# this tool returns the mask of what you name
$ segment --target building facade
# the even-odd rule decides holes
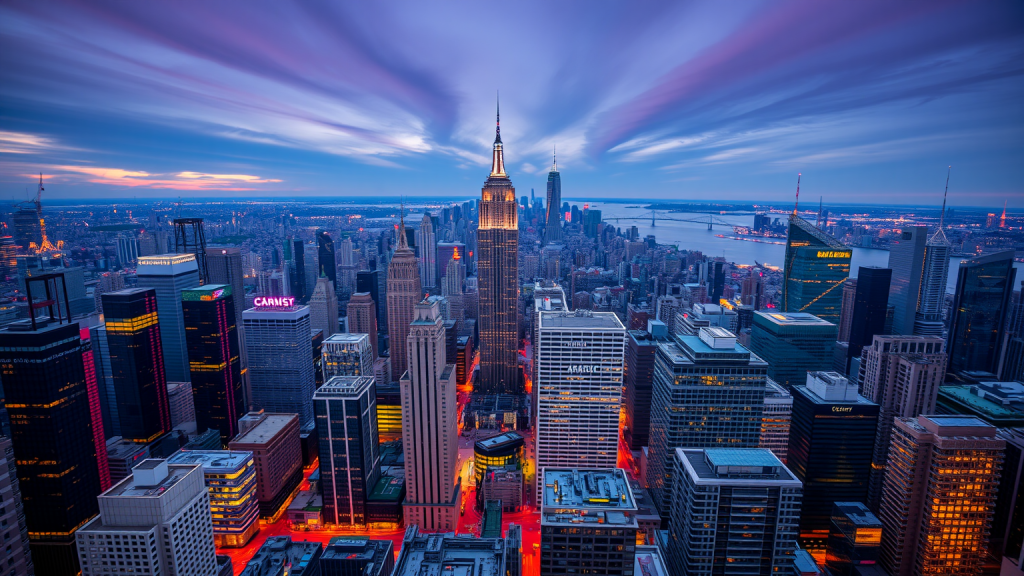
[[[28,576],[36,574],[31,554],[28,532],[22,501],[22,496],[16,468],[16,462],[12,443],[9,437],[0,435],[0,524],[3,528],[5,545],[3,570],[12,576]]]
[[[925,244],[928,238],[926,226],[909,226],[902,229],[899,237],[891,242],[888,263],[892,273],[888,303],[895,309],[892,329],[895,334],[912,335],[921,292],[921,283],[924,272]]]
[[[419,250],[419,270],[423,288],[428,289],[438,288],[437,277],[436,247],[437,243],[433,222],[429,213],[425,213],[416,234],[417,238],[417,246]]]
[[[655,357],[658,341],[668,341],[668,331],[663,322],[649,323],[649,330],[630,330],[627,335],[625,351],[625,391],[623,397],[624,409],[624,438],[631,450],[638,450],[649,444],[650,412],[654,373]]]
[[[245,341],[248,352],[249,374],[253,394],[252,407],[270,412],[298,414],[301,425],[312,424],[313,418],[311,398],[315,389],[315,379],[309,310],[308,306],[282,306],[268,305],[243,311],[243,320],[246,336]]]
[[[294,414],[278,414],[259,412],[252,412],[242,418],[240,424],[241,432],[229,444],[229,450],[236,452],[252,452],[255,464],[257,479],[257,495],[260,517],[274,519],[283,513],[285,504],[302,479],[302,451],[300,443],[300,429],[298,417]]]
[[[182,309],[182,290],[200,287],[199,271],[194,254],[172,254],[166,255],[139,257],[137,268],[137,287],[142,288],[151,288],[155,291],[156,303],[160,317],[159,327],[161,336],[163,359],[166,373],[164,381],[188,381],[190,377]]]
[[[347,325],[349,334],[368,334],[372,352],[372,357],[374,361],[379,357],[378,334],[378,326],[376,316],[376,306],[369,292],[356,292],[351,296],[347,305]],[[387,380],[390,381],[390,373]]]
[[[789,218],[789,230],[786,247],[781,312],[803,312],[814,315],[828,322],[838,324],[841,312],[842,287],[850,272],[851,250],[834,238],[797,215],[795,211]]]
[[[376,396],[373,376],[333,376],[314,395],[313,399],[319,445],[320,490],[323,497],[323,518],[325,523],[336,525],[363,525],[367,524],[366,502],[380,476],[380,460],[377,429]]]
[[[392,372],[391,377],[392,381],[398,381],[408,368],[408,358],[405,344],[409,335],[409,326],[414,314],[413,309],[423,296],[423,289],[418,267],[418,261],[412,248],[408,245],[403,213],[398,232],[398,246],[388,266],[387,273],[387,292],[386,296],[389,338],[391,343],[389,349]]]
[[[492,154],[492,166],[490,174],[482,187],[477,235],[477,264],[479,283],[480,377],[478,388],[482,393],[523,393],[518,364],[519,347],[518,334],[518,213],[514,187],[505,171],[499,118]]]
[[[373,366],[374,361],[370,335],[358,333],[339,333],[326,338],[322,346],[322,362],[325,381],[336,376],[364,376],[373,377],[374,373]]]
[[[314,330],[322,330],[325,339],[338,332],[338,301],[334,287],[326,277],[319,277],[313,289],[309,301],[311,325]]]
[[[1013,290],[1016,271],[1013,265],[1015,251],[1010,250],[972,259],[961,263],[958,276],[948,341],[949,364],[948,371],[954,373],[969,371],[981,371],[996,373],[998,369],[999,351],[1004,339],[1010,300]]]
[[[431,297],[415,306],[406,347],[410,367],[400,382],[402,411],[402,434],[406,479],[405,522],[432,531],[453,531],[458,520],[458,507],[461,500],[461,487],[456,466],[458,452],[457,401],[454,364],[447,364],[444,329],[437,298]]]
[[[769,378],[766,383],[765,402],[758,448],[769,449],[783,464],[787,463],[789,440],[792,420],[793,402],[793,395],[787,390]]]
[[[562,226],[563,215],[561,211],[561,188],[560,173],[557,168],[556,159],[553,154],[553,161],[551,169],[548,174],[546,189],[546,198],[544,232],[544,244],[561,243],[563,235]]]
[[[661,515],[667,517],[673,488],[673,452],[678,447],[718,447],[755,448],[759,445],[765,400],[767,363],[736,342],[736,336],[722,328],[702,328],[699,336],[676,336],[673,342],[660,344],[657,353],[651,414],[651,432],[646,483]]]
[[[219,431],[222,446],[226,445],[238,432],[237,420],[246,412],[245,390],[241,370],[241,355],[234,301],[235,295],[231,286],[224,284],[207,284],[200,288],[182,291],[182,306],[191,379],[195,419],[198,433],[210,429]]]
[[[811,314],[803,313],[755,312],[750,337],[750,350],[768,362],[768,376],[787,389],[805,383],[807,371],[827,371],[832,369],[834,350],[838,334],[837,326]]]
[[[235,548],[245,546],[259,530],[259,511],[257,495],[257,475],[253,454],[249,452],[221,450],[180,450],[167,460],[168,465],[198,465],[202,467],[205,484],[209,492],[214,542],[217,547]]]

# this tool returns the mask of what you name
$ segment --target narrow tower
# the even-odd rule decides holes
[[[407,367],[407,359],[405,343],[409,333],[409,325],[413,318],[413,309],[422,297],[422,286],[418,266],[418,261],[412,249],[408,246],[403,213],[400,218],[398,234],[398,246],[388,266],[387,277],[387,311],[392,345],[391,350],[392,381],[399,381]]]

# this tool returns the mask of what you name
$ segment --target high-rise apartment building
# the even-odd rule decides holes
[[[369,521],[366,509],[367,500],[380,476],[375,386],[373,376],[336,376],[329,379],[314,395],[313,400],[319,446],[320,489],[323,499],[323,521],[335,525],[364,525]]]
[[[207,284],[199,288],[182,291],[182,304],[196,425],[199,432],[210,429],[219,431],[222,446],[227,444],[238,432],[237,422],[246,412],[245,392],[242,377],[234,291],[229,284]]]
[[[806,221],[794,212],[790,217],[785,259],[781,312],[804,312],[833,323],[839,323],[841,309],[842,287],[849,275],[852,251],[836,239]]]
[[[831,575],[838,576],[854,576],[857,565],[870,569],[878,562],[882,533],[882,525],[876,516],[861,502],[835,502],[831,515],[831,521],[825,560],[825,565]]]
[[[458,452],[457,401],[454,364],[447,364],[444,328],[437,299],[430,298],[415,305],[406,345],[410,365],[400,382],[402,411],[402,433],[406,479],[405,522],[432,531],[453,531],[457,525],[461,490],[456,464]]]
[[[13,445],[10,438],[0,435],[0,523],[5,545],[2,570],[12,576],[27,576],[35,573],[30,548],[28,530],[24,513]]]
[[[1005,445],[1005,441],[997,437],[995,428],[972,416],[921,416],[914,418],[897,418],[894,422],[879,514],[883,527],[880,564],[892,576],[908,576],[920,574],[941,574],[945,576],[973,576],[979,574],[986,558]]]
[[[271,412],[298,414],[302,426],[313,423],[311,398],[315,389],[315,382],[309,310],[309,306],[280,305],[294,301],[287,298],[257,298],[257,307],[243,312],[249,363],[249,373],[253,396],[252,406]]]
[[[892,270],[888,268],[870,267],[861,266],[858,270],[858,275],[851,319],[847,361],[844,373],[848,373],[850,368],[850,360],[861,356],[861,352],[864,347],[870,345],[875,335],[884,334]]]
[[[648,445],[650,425],[650,410],[653,384],[655,357],[658,343],[668,341],[668,330],[664,323],[659,321],[649,321],[647,330],[631,330],[627,332],[624,369],[625,391],[623,395],[624,413],[624,438],[631,450],[638,450]]]
[[[596,469],[616,467],[618,445],[618,427],[623,381],[623,363],[626,329],[614,313],[579,310],[575,312],[540,312],[535,360],[538,364],[536,429],[537,501],[541,501],[546,468]]]
[[[1014,267],[1014,251],[1010,250],[968,260],[960,264],[948,340],[949,372],[981,371],[996,373],[998,366],[999,350],[1004,338],[1010,299],[1013,290],[1016,271]]]
[[[864,502],[875,512],[878,508],[889,454],[890,440],[894,418],[912,418],[922,414],[931,414],[935,412],[937,394],[945,376],[946,357],[944,339],[937,337],[903,336],[876,336],[871,345],[863,350],[858,382],[862,394],[869,400],[879,405],[878,427],[876,432],[868,497]]]
[[[674,573],[691,576],[734,575],[772,576],[792,571],[801,503],[801,482],[770,451],[762,449],[695,448],[676,448],[671,455],[671,465],[678,480],[671,502],[668,549],[669,563]]]
[[[721,328],[702,328],[698,336],[676,336],[674,341],[659,345],[656,361],[651,411],[651,429],[647,476],[648,486],[659,512],[667,517],[673,489],[673,450],[682,447],[716,447],[757,448],[760,440],[768,366],[766,362],[736,342],[735,335]]]
[[[551,467],[547,472],[540,502],[541,527],[540,575],[547,576],[574,574],[596,574],[629,576],[633,574],[636,541],[639,528],[636,502],[624,470],[615,468],[577,470]],[[581,530],[581,523],[587,527]]]
[[[298,417],[294,414],[276,414],[261,412],[251,412],[239,420],[241,432],[228,444],[231,451],[252,452],[257,472],[257,495],[261,518],[275,519],[284,512],[284,506],[292,492],[302,480],[302,448],[300,442],[300,426]]]
[[[788,390],[767,378],[765,391],[764,410],[762,420],[759,447],[771,450],[783,463],[787,463],[789,438],[791,429],[793,404],[793,396]]]
[[[168,465],[198,465],[202,467],[206,487],[209,492],[214,542],[217,547],[235,548],[245,546],[259,530],[259,510],[257,496],[257,475],[253,454],[245,451],[211,450],[185,450],[174,453],[167,461]]]
[[[358,269],[354,245],[350,237],[345,237],[338,245],[337,259],[338,265],[338,279],[337,292],[341,297],[345,297],[355,291],[356,281],[356,276]]]
[[[106,334],[120,426],[120,435],[126,440],[148,444],[172,429],[167,389],[166,369],[160,335],[161,330],[156,291],[150,288],[131,288],[103,295]]]
[[[331,336],[324,341],[322,347],[323,372],[325,381],[337,376],[367,376],[372,378],[374,374],[373,365],[374,361],[369,335],[356,333],[339,333]]]
[[[544,244],[558,243],[562,242],[562,225],[563,215],[561,212],[561,188],[560,173],[557,168],[556,159],[553,154],[553,161],[551,169],[548,174],[547,182],[546,209],[544,231]]]
[[[338,331],[338,301],[334,287],[326,277],[320,277],[317,281],[310,297],[309,302],[311,326],[313,330],[322,330],[325,339]]]
[[[803,508],[800,516],[799,537],[803,548],[824,551],[829,535],[832,508],[835,502],[851,501],[860,502],[867,497],[875,434],[878,423],[879,406],[858,395],[857,384],[834,372],[813,372],[808,374],[806,385],[793,387],[793,410],[788,452],[787,466],[803,484]]]
[[[518,289],[519,285],[518,264],[518,212],[514,187],[505,171],[499,116],[493,148],[491,172],[482,189],[477,236],[477,261],[479,288],[480,378],[477,388],[480,392],[494,394],[512,394],[523,393],[518,364]]]
[[[892,271],[888,302],[894,309],[894,314],[892,330],[896,334],[908,335],[913,334],[915,318],[920,298],[927,239],[928,226],[909,226],[901,230],[900,236],[891,242],[888,264]]]
[[[171,254],[167,255],[139,257],[137,268],[137,287],[142,288],[152,288],[155,292],[160,321],[159,325],[166,381],[189,381],[190,376],[182,308],[182,290],[200,287],[199,271],[194,254]]]
[[[838,333],[837,326],[809,313],[754,312],[750,338],[750,350],[768,363],[768,376],[787,389],[805,383],[807,371],[827,371],[832,369],[835,344]]]
[[[372,351],[372,359],[376,360],[379,356],[378,337],[378,328],[376,314],[376,306],[368,292],[355,292],[350,298],[347,305],[347,318],[348,332],[355,334],[367,334]]]
[[[54,318],[16,321],[0,331],[0,368],[3,372],[3,386],[25,515],[35,567],[38,574],[73,575],[78,571],[78,561],[74,546],[74,531],[98,512],[95,495],[102,491],[83,361],[79,325]]]
[[[78,551],[83,576],[101,576],[130,573],[151,576],[171,574],[205,576],[217,576],[217,564],[209,495],[205,485],[202,467],[197,465],[168,465],[166,460],[148,459],[136,466],[131,475],[98,497],[100,514],[77,532]]]
[[[390,342],[390,357],[392,368],[391,378],[395,382],[402,377],[408,366],[406,344],[409,333],[409,326],[414,314],[414,308],[424,295],[416,257],[412,248],[408,245],[403,213],[400,223],[398,235],[398,245],[388,266],[387,277],[387,311]]]
[[[425,213],[423,217],[419,228],[416,233],[419,252],[419,270],[423,288],[432,289],[437,287],[436,237],[432,220],[429,213]]]
[[[945,329],[943,313],[946,307],[945,302],[950,255],[953,247],[946,237],[941,225],[939,229],[929,237],[926,243],[920,293],[913,334],[924,336],[942,336]]]

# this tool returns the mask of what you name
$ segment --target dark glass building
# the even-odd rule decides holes
[[[888,302],[894,307],[893,333],[907,335],[913,334],[914,324],[920,299],[922,279],[924,275],[924,266],[928,226],[909,226],[902,229],[899,237],[891,241],[888,264],[892,271]]]
[[[318,256],[320,269],[317,274],[318,278],[322,276],[327,278],[331,281],[333,286],[338,287],[337,274],[337,266],[335,256],[335,249],[333,241],[327,232],[321,230],[316,232],[316,236],[318,247]]]
[[[103,294],[102,299],[112,378],[122,438],[131,442],[150,443],[172,429],[167,391],[166,371],[160,333],[156,290],[151,288],[132,288]]]
[[[819,317],[827,321],[838,324],[841,315],[842,285],[849,276],[852,251],[830,235],[817,228],[794,213],[789,220],[789,230],[785,256],[782,301],[782,312],[805,312]]]
[[[825,565],[832,576],[853,576],[855,566],[870,566],[876,564],[879,558],[882,533],[881,521],[862,502],[836,502],[833,507],[826,553]]]
[[[623,398],[625,420],[623,434],[630,449],[636,451],[648,445],[650,427],[651,405],[655,359],[658,342],[667,342],[668,338],[667,329],[661,321],[655,321],[651,327],[654,333],[643,330],[631,330],[627,332],[624,379],[625,391]]]
[[[313,399],[315,419],[319,441],[320,485],[323,498],[323,519],[326,524],[341,525],[363,525],[367,523],[366,503],[380,475],[380,458],[378,444],[375,380],[367,376],[335,376],[314,393]]]
[[[1013,266],[1014,251],[1010,250],[961,262],[959,270],[948,340],[949,364],[948,373],[971,371],[997,372],[1000,346],[1003,340],[1016,271]]]
[[[557,164],[553,155],[553,163],[551,169],[548,174],[547,185],[546,210],[544,232],[544,244],[559,243],[562,241],[562,215],[560,211],[561,199],[561,188],[560,173],[557,168]]]
[[[95,439],[78,324],[60,320],[51,304],[51,318],[16,321],[0,331],[0,361],[6,405],[9,415],[12,441],[31,551],[37,575],[73,576],[79,571],[75,540],[75,531],[98,513],[97,495],[102,492]]]
[[[834,351],[838,330],[837,326],[808,313],[784,313],[759,311],[754,313],[750,337],[750,350],[768,363],[768,376],[787,389],[806,383],[807,372],[828,370],[832,368]]]
[[[215,430],[219,432],[223,447],[239,432],[237,422],[246,412],[243,383],[241,375],[239,344],[232,286],[220,284],[207,284],[200,288],[182,291],[182,305],[186,340],[194,402],[197,431]]]
[[[835,372],[814,372],[807,375],[807,385],[793,387],[793,408],[787,459],[787,466],[803,484],[803,504],[800,517],[799,538],[804,548],[824,550],[828,539],[834,502],[862,502],[867,497],[873,450],[880,406],[858,395],[857,385]]]
[[[332,538],[325,548],[320,560],[320,576],[390,576],[394,568],[394,559],[393,544],[391,540],[373,540],[363,536],[356,536],[347,535]]]
[[[849,342],[845,373],[849,373],[851,358],[860,357],[862,349],[871,344],[875,335],[884,334],[892,270],[888,268],[870,267],[859,267],[850,328]]]

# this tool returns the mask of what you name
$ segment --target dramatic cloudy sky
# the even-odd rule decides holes
[[[34,174],[45,173],[49,197],[85,198],[476,195],[488,169],[496,93],[500,91],[507,166],[520,194],[543,190],[553,146],[557,146],[564,196],[575,198],[741,199],[783,201],[791,199],[798,171],[803,173],[803,193],[826,201],[918,204],[939,202],[948,164],[953,166],[950,200],[955,205],[1024,207],[1024,4],[1018,0],[975,2],[772,1],[359,2],[144,1],[130,2],[11,0],[0,5],[0,198],[23,198]]]

